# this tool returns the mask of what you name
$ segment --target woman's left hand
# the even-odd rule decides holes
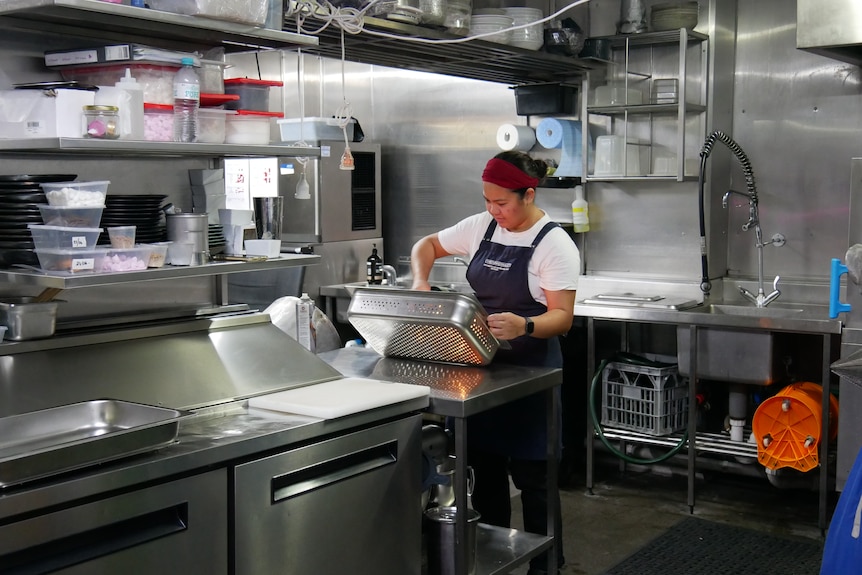
[[[504,340],[511,340],[525,334],[525,318],[511,312],[502,312],[488,315],[487,321],[490,331],[497,339]]]

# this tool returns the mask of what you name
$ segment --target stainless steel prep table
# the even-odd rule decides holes
[[[492,363],[484,367],[470,367],[382,357],[371,349],[352,347],[318,354],[320,358],[345,376],[362,377],[402,383],[427,385],[431,388],[428,413],[455,418],[456,501],[467,501],[466,417],[535,393],[546,392],[548,400],[548,490],[557,490],[557,461],[559,454],[557,435],[558,406],[554,398],[554,387],[562,384],[562,370],[554,368],[528,367]],[[480,524],[477,540],[477,575],[503,574],[542,552],[549,552],[555,557],[558,540],[554,533],[554,516],[557,511],[549,500],[548,536],[524,533]],[[466,539],[466,514],[459,514],[456,526],[456,574],[467,575],[466,554],[457,552],[457,543]]]
[[[793,305],[794,313],[780,314],[783,303],[771,305],[763,315],[724,314],[715,312],[714,303],[683,310],[678,310],[602,305],[587,305],[580,301],[574,307],[575,316],[587,317],[588,342],[587,381],[591,381],[596,370],[595,321],[607,320],[628,323],[667,324],[689,327],[690,332],[690,347],[689,352],[690,370],[689,385],[690,397],[694,397],[697,380],[698,330],[711,327],[747,330],[822,335],[822,439],[820,445],[819,525],[822,531],[827,527],[828,452],[829,446],[829,411],[831,350],[840,337],[842,330],[842,321],[828,318],[828,306],[804,304]],[[696,449],[688,449],[688,504],[693,510]],[[690,401],[689,406],[688,431],[689,443],[696,437],[696,402]],[[591,491],[593,483],[593,442],[587,441],[587,486]],[[587,408],[587,437],[593,438],[593,419]]]

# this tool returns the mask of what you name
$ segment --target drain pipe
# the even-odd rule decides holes
[[[744,384],[731,384],[729,389],[728,408],[730,431],[730,439],[733,441],[744,442],[744,427],[747,418],[748,404],[747,390]]]
[[[712,287],[709,278],[705,216],[705,182],[706,162],[716,142],[720,141],[728,147],[734,154],[742,167],[745,178],[748,195],[755,204],[757,203],[757,194],[755,180],[750,160],[740,146],[731,138],[722,131],[714,131],[708,136],[703,145],[700,153],[699,190],[699,225],[702,275],[700,288],[704,295],[708,296]]]

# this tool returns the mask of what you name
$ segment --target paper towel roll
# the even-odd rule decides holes
[[[582,157],[581,126],[580,121],[551,118],[545,118],[538,125],[536,129],[536,138],[541,145],[548,149],[561,148],[560,163],[555,172],[556,176],[566,177],[581,176],[583,172],[581,161]]]
[[[533,148],[536,142],[536,135],[532,127],[508,124],[502,124],[497,131],[496,141],[499,148],[506,151],[510,150],[527,151]]]

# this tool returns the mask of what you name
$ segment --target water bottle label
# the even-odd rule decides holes
[[[195,100],[200,100],[200,88],[198,84],[188,83],[178,83],[174,85],[174,99]]]

